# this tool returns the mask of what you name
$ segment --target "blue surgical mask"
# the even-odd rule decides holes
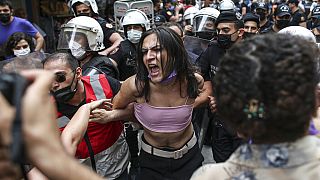
[[[127,31],[127,36],[129,41],[135,44],[136,44],[140,41],[142,33],[143,32],[136,30],[132,29],[129,31]]]

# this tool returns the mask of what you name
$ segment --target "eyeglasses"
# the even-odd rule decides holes
[[[61,83],[65,81],[66,81],[66,75],[69,73],[63,72],[56,72],[55,75],[55,81],[59,83]],[[71,73],[75,71],[75,70],[70,71],[72,72],[68,72]]]

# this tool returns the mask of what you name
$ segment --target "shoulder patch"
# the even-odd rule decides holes
[[[113,28],[113,25],[109,23],[106,23],[106,27],[109,28]]]

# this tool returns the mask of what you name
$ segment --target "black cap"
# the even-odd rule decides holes
[[[299,2],[299,0],[288,0],[288,3],[293,3],[298,4]]]
[[[254,6],[256,6],[255,9],[261,9],[268,10],[269,8],[267,4],[263,2],[258,2],[260,3],[256,3],[258,4]]]
[[[154,21],[156,26],[159,26],[166,22],[166,18],[162,15],[158,15],[160,14],[156,15],[155,14]]]
[[[316,6],[316,8],[315,6],[311,13],[311,17],[320,19],[320,6]]]
[[[259,16],[251,13],[247,13],[242,17],[244,18],[242,18],[244,23],[246,23],[248,21],[252,21],[256,22],[258,27],[259,27],[260,23],[260,19]]]
[[[280,16],[281,18],[281,16],[290,15],[291,17],[291,12],[289,6],[288,6],[285,4],[282,4],[278,5],[275,11],[274,15],[276,16]]]
[[[225,11],[221,12],[217,18],[215,23],[216,25],[222,22],[233,22],[238,21],[238,19],[235,13],[236,12],[228,11]]]

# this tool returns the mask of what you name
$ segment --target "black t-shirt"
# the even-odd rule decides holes
[[[196,64],[200,69],[202,75],[205,81],[209,81],[212,80],[216,73],[218,69],[219,63],[221,59],[226,52],[226,50],[220,47],[217,42],[211,42],[208,47],[199,57],[196,62]]]
[[[65,103],[59,102],[55,102],[57,103],[57,107],[58,111],[59,112],[70,119],[72,118],[77,111],[82,105],[86,104],[86,99],[84,99],[80,104],[76,106]],[[121,85],[119,81],[111,77],[106,76],[107,79],[109,83],[111,90],[112,88],[113,96],[114,96],[119,92]]]
[[[273,22],[269,20],[265,23],[267,24],[264,24],[264,25],[260,27],[259,32],[261,33],[267,29],[271,27],[272,27],[273,23]]]
[[[113,43],[109,40],[112,34],[116,32],[115,31],[112,27],[108,28],[110,27],[107,27],[107,23],[106,20],[100,17],[96,17],[98,18],[95,18],[100,25],[103,31],[104,36],[104,40],[103,42],[105,46],[105,48],[110,48],[108,47],[112,46]]]
[[[269,27],[264,30],[260,32],[261,34],[270,33],[276,33],[273,28],[273,26],[271,26]]]
[[[301,10],[296,10],[292,15],[292,20],[291,18],[290,26],[299,26],[299,24],[306,21],[306,17],[304,13],[302,12],[299,11]]]
[[[117,62],[118,66],[117,65],[119,72],[119,80],[122,81],[126,80],[126,79],[135,74],[136,74],[136,49],[135,45],[128,40],[121,41],[119,49],[115,54],[108,56],[113,59]]]

